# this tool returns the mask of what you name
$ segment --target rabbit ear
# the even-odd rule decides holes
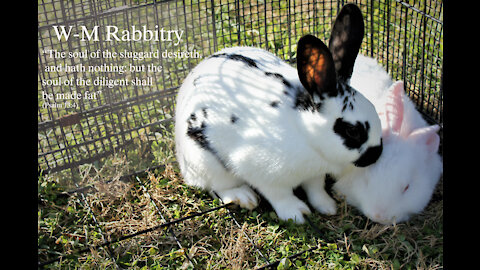
[[[430,126],[416,129],[408,136],[408,138],[413,140],[418,144],[425,144],[430,152],[435,153],[438,151],[439,146],[440,142],[440,138],[438,134],[436,133],[439,131],[440,127],[437,125],[432,125],[434,126]]]
[[[336,19],[332,30],[332,34],[329,43],[329,45],[335,65],[335,69],[337,72],[338,80],[349,80],[352,74],[354,63],[360,48],[364,34],[364,23],[362,14],[359,8],[354,4],[346,4],[341,10]]]
[[[312,97],[314,93],[319,95],[326,93],[330,96],[336,96],[338,93],[336,86],[336,76],[332,57],[330,51],[322,41],[314,36],[310,35],[306,35],[299,40],[297,48],[297,69],[300,80],[303,86],[305,87]]]
[[[390,91],[385,104],[385,113],[388,127],[391,131],[396,133],[400,133],[401,128],[404,114],[403,93],[404,89],[402,81],[396,81],[391,87],[392,89]]]

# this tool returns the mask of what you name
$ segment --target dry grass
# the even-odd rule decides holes
[[[441,181],[431,202],[422,214],[416,216],[406,223],[388,226],[373,223],[337,197],[339,201],[339,214],[329,217],[315,213],[309,217],[321,231],[321,236],[308,224],[302,225],[279,221],[270,206],[264,202],[257,209],[250,211],[234,207],[230,210],[225,208],[177,223],[172,229],[182,248],[178,246],[177,241],[169,230],[165,228],[146,233],[112,244],[107,248],[94,248],[81,254],[75,252],[83,248],[93,246],[144,230],[164,223],[162,216],[167,220],[173,220],[209,209],[220,204],[204,192],[185,186],[176,167],[168,164],[165,169],[147,173],[128,181],[122,180],[118,177],[107,183],[98,175],[89,180],[83,180],[93,187],[87,191],[84,202],[80,193],[68,197],[39,194],[39,257],[42,262],[61,254],[68,255],[59,262],[46,266],[53,268],[115,268],[115,264],[125,268],[139,269],[188,268],[192,267],[184,255],[188,254],[198,269],[253,269],[267,264],[255,248],[250,239],[265,256],[272,262],[311,248],[316,248],[301,255],[296,259],[282,261],[281,267],[290,265],[297,268],[376,269],[441,269],[443,254],[443,190]],[[55,183],[52,176],[40,179],[45,183]],[[231,214],[238,220],[239,226],[233,221]],[[57,222],[50,222],[52,216],[57,217]],[[55,186],[58,195],[61,190],[61,186]],[[93,213],[99,226],[94,226]]]

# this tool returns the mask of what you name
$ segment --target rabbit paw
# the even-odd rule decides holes
[[[256,194],[248,185],[243,185],[239,187],[226,190],[219,191],[217,192],[220,197],[225,204],[233,202],[239,205],[243,208],[247,208],[247,209],[251,210],[258,206],[258,199]]]
[[[308,199],[311,205],[318,211],[323,214],[330,215],[335,215],[337,210],[336,203],[327,193],[324,188],[324,178],[318,179],[314,178],[302,184],[303,188],[307,194]]]
[[[314,196],[310,195],[308,198],[311,205],[318,211],[323,214],[330,215],[335,215],[337,211],[336,203],[335,202],[327,193],[323,192],[322,194],[318,194]]]
[[[283,200],[279,202],[277,201],[274,206],[277,216],[282,220],[286,220],[291,219],[295,222],[301,224],[305,222],[303,214],[310,214],[311,212],[308,206],[302,201],[295,197],[291,198],[293,199],[287,200]]]

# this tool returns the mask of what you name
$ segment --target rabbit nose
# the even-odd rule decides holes
[[[374,221],[375,222],[386,225],[389,225],[396,224],[396,217],[388,217],[379,212],[377,212],[373,214],[370,219]]]
[[[377,212],[378,213],[376,213],[373,215],[374,219],[378,221],[383,220],[383,218],[382,214],[381,214]]]
[[[371,214],[371,219],[376,222],[379,223],[384,224],[391,223],[391,220],[385,215],[383,210],[378,210],[377,208],[377,211],[373,212],[372,216]]]

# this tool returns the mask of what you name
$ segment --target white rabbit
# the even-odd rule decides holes
[[[391,78],[381,65],[379,65],[375,59],[359,54],[356,59],[352,76],[349,84],[363,94],[375,107],[380,116],[383,129],[387,126],[386,117],[382,117],[385,111],[385,105],[392,97],[390,94],[393,89],[393,82]],[[427,123],[416,109],[412,101],[406,96],[402,95],[402,99],[405,107],[404,111],[406,121],[402,122],[402,132],[409,134],[414,129],[427,126]],[[403,88],[403,83],[398,80],[396,87]]]
[[[186,78],[178,93],[175,121],[175,132],[177,160],[186,183],[213,191],[226,203],[233,201],[246,208],[252,209],[257,206],[258,200],[251,186],[258,190],[270,203],[281,220],[292,219],[299,223],[304,222],[303,214],[311,213],[309,207],[293,194],[293,189],[300,185],[306,190],[309,201],[321,213],[336,214],[336,203],[324,190],[325,173],[336,174],[352,164],[361,167],[367,166],[375,162],[382,153],[381,123],[373,105],[361,94],[347,84],[363,37],[363,18],[358,7],[346,4],[337,18],[330,42],[336,44],[332,54],[325,44],[314,36],[306,35],[299,40],[297,48],[297,70],[269,52],[258,48],[244,47],[227,48],[216,53],[198,64]]]
[[[373,221],[384,224],[393,224],[408,220],[411,215],[422,211],[428,203],[436,185],[442,173],[442,161],[438,151],[440,139],[437,133],[439,125],[428,126],[409,98],[404,93],[403,82],[399,81],[389,86],[391,80],[386,72],[371,58],[359,56],[356,62],[351,80],[351,85],[364,94],[376,107],[381,119],[383,130],[383,153],[377,162],[371,166],[364,168],[354,168],[338,178],[333,189],[346,197],[347,202],[356,207]],[[371,86],[372,78],[377,78],[377,88]]]

